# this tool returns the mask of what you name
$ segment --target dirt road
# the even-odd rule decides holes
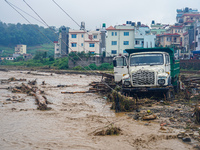
[[[100,77],[96,76],[92,76],[69,74],[59,74],[41,73],[29,74],[25,71],[11,71],[7,72],[0,72],[0,80],[7,79],[11,77],[28,79],[26,81],[37,79],[37,85],[40,89],[45,91],[45,95],[52,104],[47,105],[53,109],[46,111],[37,110],[34,97],[23,94],[12,93],[12,92],[2,88],[18,86],[23,82],[15,81],[13,82],[0,84],[0,149],[5,150],[23,150],[36,149],[59,150],[64,150],[68,149],[77,150],[113,150],[148,149],[155,149],[159,150],[164,149],[169,150],[173,149],[180,150],[192,149],[192,146],[184,143],[175,137],[178,132],[174,130],[169,133],[160,132],[160,125],[155,123],[150,123],[147,127],[145,124],[149,122],[136,121],[123,114],[116,114],[110,110],[110,106],[103,98],[96,94],[91,93],[65,94],[61,94],[61,92],[68,91],[85,91],[89,89],[89,83],[93,81],[100,81]],[[117,136],[94,136],[94,132],[103,127],[113,122],[114,122],[114,126],[120,127],[123,132]],[[11,101],[8,100],[14,96],[26,99],[23,102]],[[68,87],[57,87],[57,85],[71,85]],[[44,80],[47,85],[41,85]]]

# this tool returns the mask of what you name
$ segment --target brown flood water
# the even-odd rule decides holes
[[[99,81],[102,77],[70,74],[53,74],[52,76],[48,73],[38,73],[40,74],[44,74],[44,76],[33,75],[26,72],[14,71],[8,72],[0,72],[0,80],[12,77],[18,78],[24,78],[28,80],[32,80],[37,79],[37,86],[45,92],[46,98],[54,104],[47,105],[52,108],[52,110],[46,111],[37,110],[34,97],[23,94],[17,94],[1,88],[12,86],[11,87],[22,84],[19,82],[11,82],[7,84],[0,84],[0,150],[33,150],[37,149],[52,150],[97,150],[122,150],[146,149],[159,150],[163,149],[170,150],[183,150],[192,149],[191,145],[183,143],[177,139],[169,138],[177,133],[163,133],[159,132],[160,127],[159,124],[151,124],[151,126],[144,126],[145,122],[138,122],[133,120],[122,114],[117,115],[108,107],[110,107],[103,98],[96,94],[91,93],[81,94],[61,94],[61,91],[85,91],[89,89],[88,84],[93,81]],[[122,134],[118,136],[94,136],[92,133],[98,129],[104,127],[114,121],[116,126],[122,128]],[[12,96],[19,96],[26,101],[13,103],[5,100]],[[71,87],[56,88],[58,84],[67,85],[75,85]],[[47,85],[41,85],[43,80]]]

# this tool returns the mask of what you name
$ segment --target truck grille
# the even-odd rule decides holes
[[[155,79],[154,72],[152,72],[145,70],[141,70],[137,71],[138,72],[132,74],[132,77],[133,85],[153,85],[155,83]]]

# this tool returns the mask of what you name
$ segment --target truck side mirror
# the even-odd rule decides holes
[[[117,65],[117,61],[115,60],[113,60],[113,66],[116,67]]]

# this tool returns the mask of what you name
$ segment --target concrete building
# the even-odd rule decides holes
[[[58,41],[59,49],[59,55],[57,51],[57,55],[60,57],[64,57],[68,55],[67,54],[69,53],[68,45],[69,37],[68,32],[69,34],[69,27],[62,26],[59,30],[59,37]]]
[[[157,42],[159,43],[157,43],[159,47],[165,47],[170,46],[174,47],[172,46],[176,47],[180,46],[181,42],[180,39],[180,35],[177,33],[163,33],[165,34],[157,35]]]
[[[135,28],[135,46],[133,47],[138,48],[151,48],[155,47],[156,35],[152,35],[148,26],[144,25],[142,25]]]
[[[180,36],[180,44],[179,48],[183,47],[184,39],[183,32],[183,28],[184,28],[183,24],[177,23],[176,24],[171,26],[167,29],[167,33],[172,33],[170,34],[178,33]]]
[[[154,19],[151,24],[151,32],[153,35],[162,34],[166,32],[167,27],[169,27],[169,25],[167,24],[155,23]]]
[[[26,50],[27,46],[25,45],[19,44],[21,45],[17,45],[15,48],[15,54],[20,54],[21,55],[26,54]]]
[[[60,46],[58,42],[59,41],[54,41],[54,57],[57,58],[61,57],[61,54],[59,53],[61,53],[59,49],[60,49],[59,46]]]
[[[178,23],[182,23],[187,21],[186,17],[187,18],[188,18],[186,14],[199,14],[199,13],[197,9],[194,9],[186,7],[187,8],[181,9],[177,9],[177,14],[176,19]]]
[[[100,52],[100,40],[101,38],[100,31],[93,31],[77,30],[69,30],[69,53],[73,51],[74,52],[82,52],[82,51],[86,53],[90,52],[94,54],[94,53],[99,54]]]
[[[125,49],[129,49],[134,48],[135,30],[135,24],[132,24],[131,21],[127,21],[127,23],[123,25],[119,25],[115,26],[116,27],[111,26],[106,29],[107,30],[106,45],[106,56],[113,56],[122,55],[126,55]]]

